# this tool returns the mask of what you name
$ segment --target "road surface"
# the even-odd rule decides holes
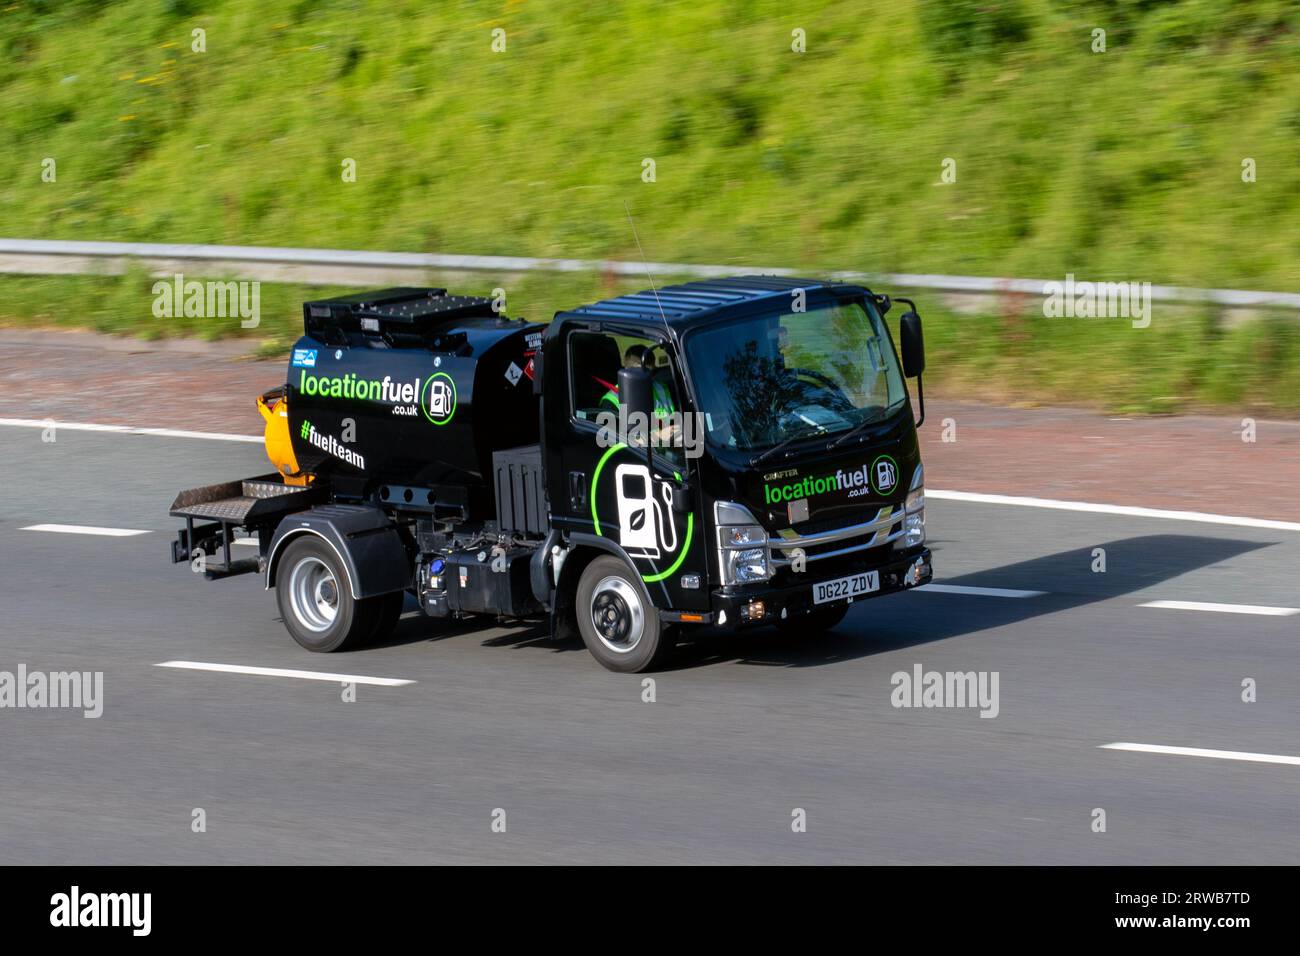
[[[797,638],[699,633],[654,680],[654,702],[643,701],[643,676],[604,672],[577,641],[553,645],[538,626],[472,627],[407,615],[386,647],[315,656],[292,644],[255,575],[210,583],[169,560],[169,504],[177,489],[263,472],[266,458],[256,443],[59,430],[51,444],[39,428],[0,427],[0,671],[103,671],[103,716],[92,720],[71,709],[0,709],[0,858],[9,863],[899,863],[1284,864],[1300,859],[1300,766],[1239,756],[1300,757],[1300,615],[1300,532],[932,499],[927,510],[938,582],[950,587],[859,602],[835,633]],[[999,673],[998,716],[984,719],[976,708],[895,708],[893,674],[922,670]],[[159,667],[173,660],[410,680],[397,686],[358,685],[350,703],[339,681]],[[1256,681],[1257,701],[1242,702],[1244,680]],[[1239,755],[1151,752],[1163,746]],[[145,534],[89,534],[99,527]],[[1149,749],[1102,749],[1119,741]]]

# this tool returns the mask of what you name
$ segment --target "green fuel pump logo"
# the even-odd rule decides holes
[[[446,372],[438,372],[427,379],[421,392],[421,406],[425,417],[435,425],[444,425],[452,419],[457,405],[457,395],[454,381]]]
[[[898,482],[898,466],[892,457],[888,455],[880,455],[873,461],[870,476],[871,482],[878,494],[885,495],[892,491]]]
[[[676,520],[671,504],[671,486],[640,460],[615,466],[615,498],[619,520],[619,543],[632,559],[667,560],[676,552],[676,556],[665,570],[641,573],[642,580],[648,583],[660,582],[673,576],[681,566],[691,546],[694,524],[694,511],[688,511],[684,539],[678,544]],[[604,537],[597,507],[601,476],[610,458],[618,452],[628,448],[625,443],[617,443],[604,452],[592,474],[590,502],[593,529],[596,535]],[[674,472],[674,478],[680,482],[682,474]],[[658,484],[659,494],[654,490]]]

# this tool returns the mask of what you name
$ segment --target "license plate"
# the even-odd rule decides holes
[[[879,571],[869,571],[815,584],[814,589],[813,604],[821,604],[847,598],[852,598],[879,590]]]

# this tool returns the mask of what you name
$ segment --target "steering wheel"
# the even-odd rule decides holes
[[[842,392],[841,386],[824,374],[811,369],[797,368],[790,368],[786,370],[797,376],[805,376],[837,392]]]

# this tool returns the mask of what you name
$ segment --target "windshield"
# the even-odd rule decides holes
[[[831,435],[884,418],[896,411],[906,399],[902,378],[881,319],[874,307],[866,308],[857,301],[799,312],[773,313],[740,319],[698,331],[688,339],[686,347],[710,439],[720,445],[741,450],[761,450],[795,438]]]

